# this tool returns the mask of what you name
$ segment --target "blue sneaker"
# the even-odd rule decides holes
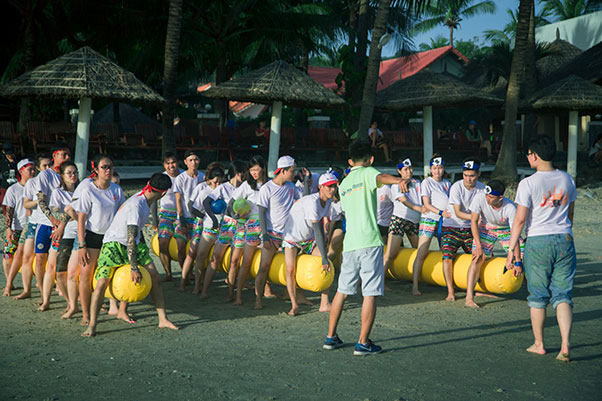
[[[326,336],[326,340],[323,346],[323,349],[328,350],[333,350],[342,346],[343,345],[343,341],[335,334],[335,336],[331,337]]]
[[[364,356],[368,355],[375,354],[382,352],[382,347],[379,346],[375,344],[369,339],[368,338],[368,342],[364,344],[359,342],[355,345],[354,355],[357,356]]]

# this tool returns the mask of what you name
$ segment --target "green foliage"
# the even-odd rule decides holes
[[[586,14],[602,10],[602,0],[539,0],[543,7],[544,12],[549,14],[553,17],[553,21],[561,21],[580,16]]]

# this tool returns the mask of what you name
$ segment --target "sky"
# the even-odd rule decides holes
[[[484,42],[483,31],[491,29],[497,29],[501,30],[510,19],[506,9],[518,9],[519,0],[495,0],[496,6],[496,10],[495,14],[490,14],[478,15],[474,17],[465,19],[460,23],[460,28],[454,31],[454,40],[458,39],[467,40],[472,39],[476,36],[480,38],[480,43]],[[444,26],[434,29],[425,33],[416,35],[413,40],[416,48],[422,43],[430,43],[430,39],[442,35],[446,38],[449,38],[449,29]],[[391,40],[388,45],[383,49],[383,57],[390,57],[394,55],[397,50]]]

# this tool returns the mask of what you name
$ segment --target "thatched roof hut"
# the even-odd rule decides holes
[[[576,75],[569,75],[569,76],[535,93],[529,100],[530,106],[535,109],[560,110],[564,111],[569,110],[585,111],[592,110],[602,110],[602,87],[592,83]]]
[[[462,107],[474,105],[480,106],[502,104],[503,100],[493,95],[471,86],[448,74],[441,74],[423,70],[417,74],[396,82],[385,89],[377,93],[375,107],[380,110],[387,111],[407,111],[418,110],[425,106],[431,106],[437,108],[443,108]]]
[[[572,74],[580,77],[592,82],[602,85],[602,42],[598,43],[598,44],[583,52],[568,63],[549,76],[549,78],[542,84],[550,84]]]
[[[582,50],[564,40],[560,39],[559,31],[557,29],[557,35],[556,40],[550,43],[548,47],[549,54],[536,61],[536,66],[540,82],[544,81],[549,78],[550,75],[567,64],[582,53]]]
[[[112,100],[125,100],[131,102],[140,102],[161,103],[165,100],[152,89],[137,79],[134,74],[124,69],[105,57],[88,47],[83,47],[73,52],[62,56],[36,68],[0,87],[0,94],[8,97],[41,96],[60,98],[102,98]]]
[[[264,104],[270,104],[277,101],[290,106],[308,108],[338,108],[345,104],[344,100],[306,74],[282,60],[279,60],[244,75],[222,83],[210,88],[202,93],[204,96]]]

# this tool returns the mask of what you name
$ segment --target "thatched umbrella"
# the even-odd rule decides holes
[[[119,101],[161,103],[165,100],[149,87],[140,81],[130,72],[88,47],[83,47],[78,50],[55,59],[24,74],[0,88],[0,95],[11,97],[28,96],[79,99],[79,108],[76,145],[74,160],[82,177],[86,170],[89,133],[91,102],[91,98],[102,98]]]
[[[432,107],[447,108],[479,105],[477,106],[502,104],[504,100],[462,82],[458,79],[447,74],[440,74],[424,70],[416,74],[396,82],[385,89],[377,93],[376,100],[376,108],[385,111],[406,111],[423,110],[424,171],[426,177],[429,171],[429,160],[433,151],[432,126]]]
[[[275,170],[279,152],[282,105],[309,108],[336,108],[341,107],[345,104],[344,100],[304,73],[283,61],[279,60],[244,75],[219,84],[206,90],[203,94],[210,97],[272,105],[271,129],[269,150],[268,169],[270,174]]]
[[[560,34],[557,28],[556,35],[556,40],[550,43],[548,48],[549,54],[540,59],[536,63],[536,67],[539,74],[539,80],[544,81],[548,79],[550,75],[567,64],[582,53],[582,50],[564,40],[560,39]]]
[[[578,115],[579,111],[595,111],[602,110],[602,87],[601,87],[575,75],[571,75],[537,92],[529,99],[529,103],[532,108],[538,110],[561,111],[569,111],[567,171],[574,179],[577,174],[577,133]]]

